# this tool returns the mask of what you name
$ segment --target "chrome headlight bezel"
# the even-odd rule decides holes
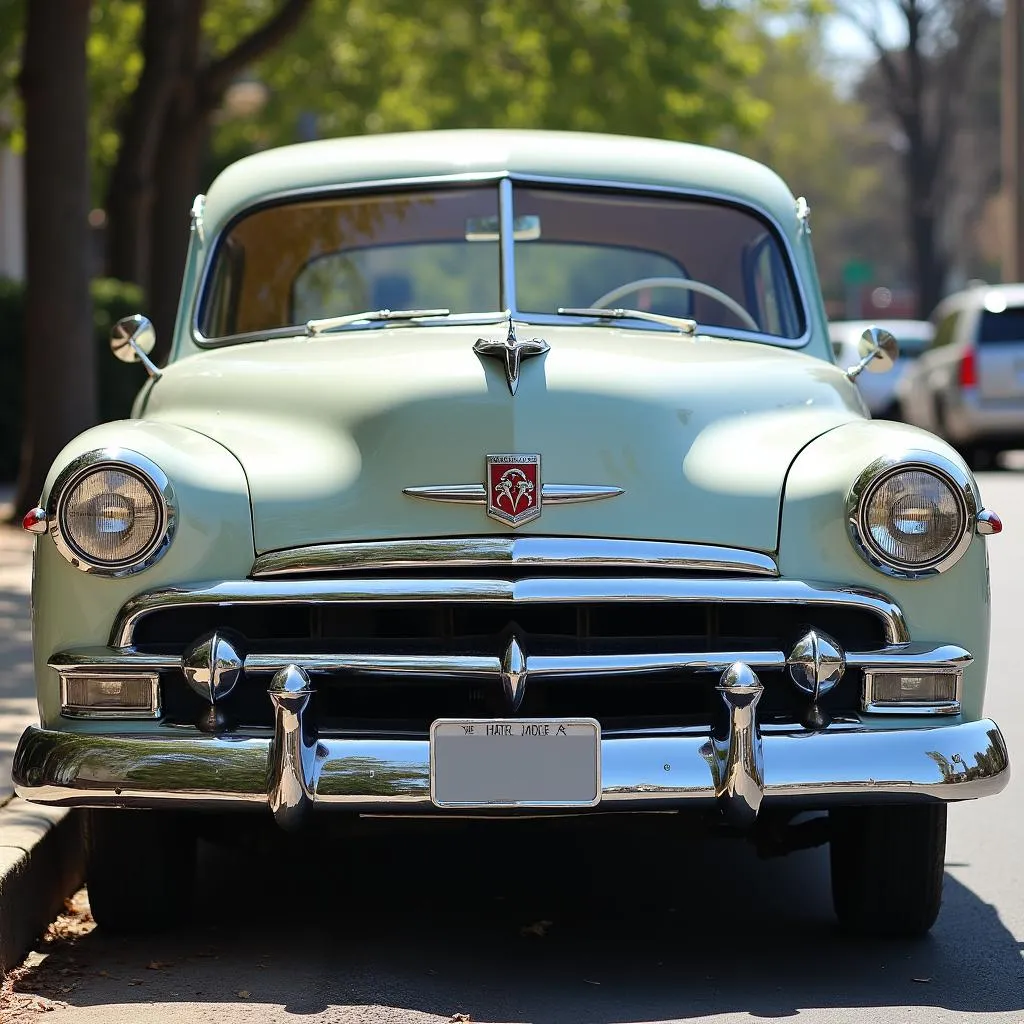
[[[135,451],[119,448],[105,448],[86,453],[73,460],[58,476],[51,490],[47,505],[48,529],[57,549],[67,561],[84,572],[103,577],[118,578],[139,572],[151,566],[163,556],[173,539],[177,518],[177,507],[173,489],[167,476],[151,459]],[[158,521],[152,537],[143,549],[131,558],[116,562],[100,562],[78,546],[65,527],[66,499],[76,485],[93,472],[109,469],[119,470],[136,478],[154,498]]]
[[[980,498],[972,475],[953,461],[937,453],[921,450],[910,450],[894,456],[884,456],[874,461],[858,476],[847,498],[847,527],[853,545],[864,560],[878,571],[893,578],[916,580],[930,577],[950,569],[966,552],[974,536],[980,504]],[[895,562],[877,547],[866,525],[866,514],[875,491],[891,477],[906,471],[919,471],[933,475],[949,487],[959,507],[961,524],[958,539],[932,560],[918,565]]]

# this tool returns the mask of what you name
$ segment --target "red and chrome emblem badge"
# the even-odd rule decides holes
[[[514,528],[534,520],[541,515],[542,491],[539,455],[506,454],[486,455],[487,514],[492,518]]]

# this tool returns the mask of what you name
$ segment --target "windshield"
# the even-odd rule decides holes
[[[512,191],[514,238],[504,278],[514,281],[514,296],[503,290],[498,187],[492,182],[479,186],[312,198],[261,208],[236,220],[218,243],[200,305],[199,328],[206,339],[270,331],[368,310],[446,308],[454,315],[491,312],[507,308],[525,316],[556,317],[560,308],[588,307],[623,308],[696,319],[701,329],[745,330],[785,338],[798,338],[805,328],[789,264],[771,227],[752,212],[705,199],[633,195],[619,191],[516,185]]]

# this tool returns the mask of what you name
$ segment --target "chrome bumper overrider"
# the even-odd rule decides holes
[[[601,740],[602,800],[598,810],[670,809],[717,804],[734,824],[750,824],[762,805],[819,808],[845,802],[966,800],[998,793],[1008,783],[1008,752],[998,727],[990,720],[933,728],[871,730],[839,722],[819,731],[757,725],[757,677],[744,665],[722,677],[722,720],[713,730],[606,736]],[[199,735],[102,735],[29,728],[16,751],[13,774],[18,794],[31,801],[67,806],[180,807],[205,808],[270,807],[281,826],[294,827],[312,807],[384,814],[431,811],[428,740],[313,736],[303,714],[309,696],[300,671],[279,672],[272,687],[276,721],[275,736]]]

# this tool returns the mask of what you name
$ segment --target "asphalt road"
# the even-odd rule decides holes
[[[1024,773],[1019,772],[1002,796],[951,810],[944,909],[928,940],[867,943],[842,938],[831,921],[826,851],[820,849],[763,862],[741,844],[688,838],[658,825],[633,836],[516,828],[403,829],[331,846],[312,836],[267,849],[247,844],[204,852],[197,924],[162,937],[124,940],[71,923],[83,936],[48,943],[19,977],[7,1006],[11,1020],[32,1019],[46,1009],[47,1023],[254,1021],[411,1022],[455,1020],[549,1024],[748,1020],[799,1016],[804,1022],[860,1021],[1024,1021]],[[985,502],[1003,515],[1008,531],[990,542],[994,616],[994,652],[987,710],[1003,727],[1013,755],[1024,757],[1024,703],[1015,660],[1022,630],[1024,539],[1017,510],[1024,506],[1024,473],[994,473],[980,479]]]

